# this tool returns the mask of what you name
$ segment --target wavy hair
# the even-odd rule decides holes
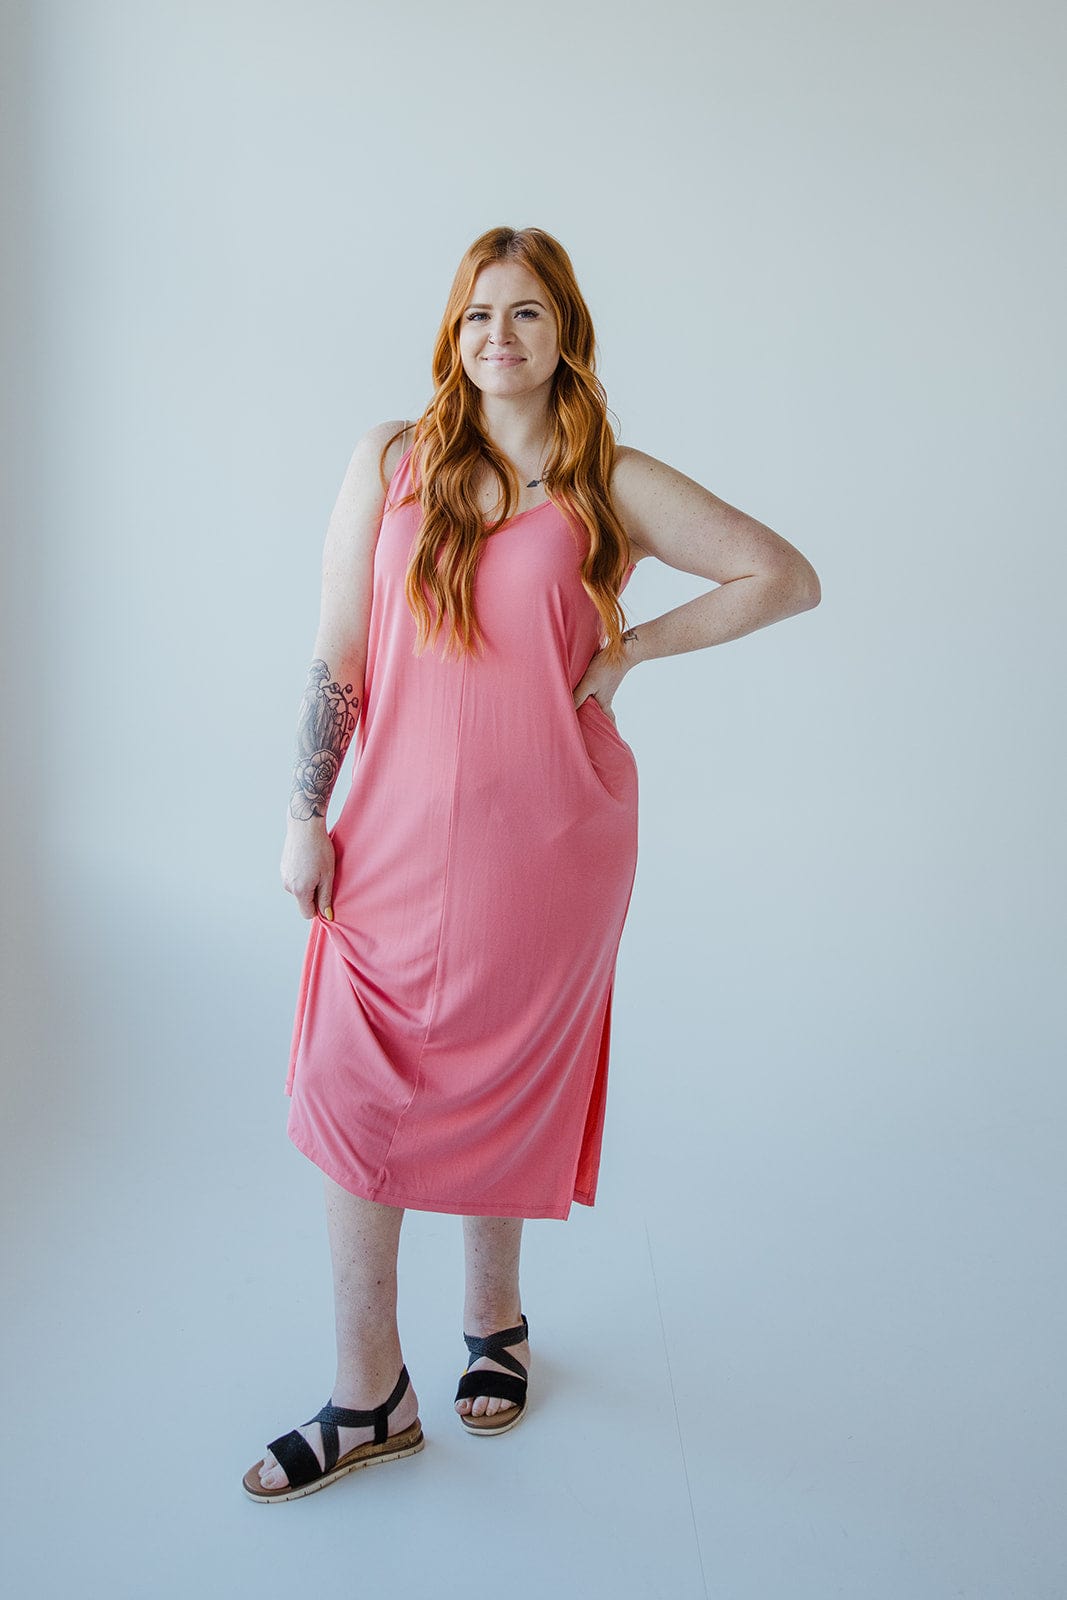
[[[605,655],[615,665],[622,659],[622,630],[628,620],[617,596],[629,565],[629,541],[609,497],[616,443],[609,424],[606,392],[595,373],[595,333],[567,251],[554,237],[537,228],[494,227],[473,240],[458,266],[434,344],[432,360],[433,396],[416,424],[412,451],[413,489],[396,504],[420,502],[423,516],[405,576],[405,595],[417,625],[415,655],[438,636],[446,618],[450,626],[445,652],[482,650],[485,643],[473,602],[474,580],[483,543],[511,516],[521,490],[516,472],[484,432],[480,422],[480,393],[464,369],[458,340],[462,318],[481,270],[494,262],[518,260],[537,278],[556,320],[560,353],[549,400],[552,433],[544,476],[546,495],[564,515],[584,526],[589,535],[589,551],[579,567],[580,580],[602,617]],[[500,483],[505,506],[499,520],[488,528],[475,499],[475,482],[487,466]],[[384,445],[378,466],[383,481],[386,452],[402,433],[400,429]],[[426,595],[437,607],[433,617]]]

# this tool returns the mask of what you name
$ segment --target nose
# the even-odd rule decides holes
[[[490,326],[489,331],[489,342],[493,345],[499,345],[502,343],[510,342],[511,335],[505,322],[501,322],[495,329]]]

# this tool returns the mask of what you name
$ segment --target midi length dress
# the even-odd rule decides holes
[[[474,602],[486,643],[483,656],[444,657],[444,631],[419,657],[403,581],[422,514],[419,502],[395,505],[411,486],[411,450],[406,451],[391,478],[375,550],[367,664],[351,786],[331,834],[336,859],[332,922],[317,912],[311,923],[300,981],[286,1086],[290,1141],[346,1191],[383,1203],[434,1212],[567,1219],[572,1201],[594,1205],[604,1125],[615,968],[637,869],[638,779],[636,759],[610,716],[592,696],[575,709],[573,692],[601,643],[602,622],[578,575],[589,534],[550,502],[519,512],[484,542],[475,579]]]

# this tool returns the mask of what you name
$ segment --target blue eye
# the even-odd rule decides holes
[[[520,308],[518,315],[538,318],[539,314],[535,308]],[[468,313],[465,320],[472,321],[487,314],[478,310]]]

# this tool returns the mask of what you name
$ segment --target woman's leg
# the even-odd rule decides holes
[[[463,1218],[466,1271],[463,1332],[480,1337],[518,1325],[522,1310],[519,1283],[519,1269],[523,1218],[484,1216]],[[457,1412],[479,1416],[507,1409],[514,1403],[496,1396],[478,1396],[454,1402]],[[507,1371],[506,1367],[489,1357],[481,1357],[470,1363],[470,1371],[486,1370]],[[525,1340],[507,1349],[528,1369],[530,1361],[529,1343]]]
[[[337,1367],[331,1400],[336,1406],[370,1410],[389,1398],[403,1363],[397,1321],[397,1257],[404,1209],[369,1201],[348,1193],[324,1174],[327,1217],[334,1285]],[[409,1426],[418,1416],[417,1396],[411,1384],[387,1420],[390,1436]],[[265,1488],[284,1487],[288,1478],[268,1449],[259,1479]],[[340,1455],[373,1438],[373,1426],[357,1429],[339,1428]],[[322,1465],[324,1459],[319,1424],[299,1426]],[[310,1409],[319,1410],[321,1399]]]

